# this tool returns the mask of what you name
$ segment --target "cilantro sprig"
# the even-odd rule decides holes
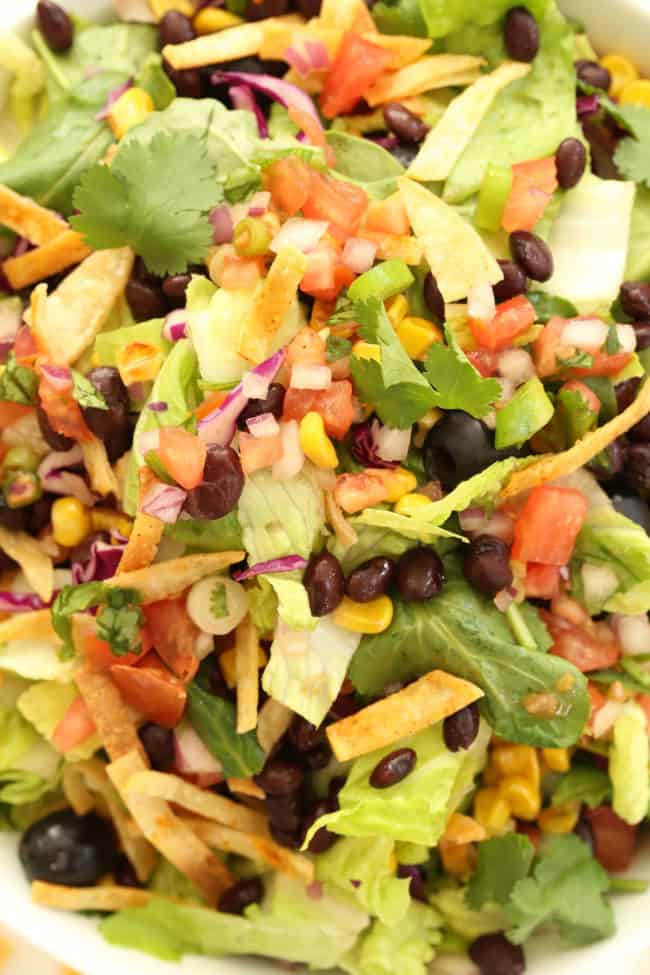
[[[108,410],[109,406],[103,394],[84,376],[75,370],[71,370],[73,383],[73,394],[74,398],[81,407],[89,408],[90,407],[102,410]]]
[[[25,405],[32,405],[36,399],[39,380],[35,371],[18,363],[15,357],[14,353],[10,353],[6,366],[0,375],[0,401],[10,401]]]
[[[97,616],[97,636],[109,643],[112,653],[117,657],[140,650],[140,632],[144,619],[140,604],[140,596],[137,590],[108,587],[103,582],[91,582],[78,585],[63,586],[52,605],[52,626],[63,643],[61,653],[62,659],[68,659],[74,655],[72,636],[72,616],[95,607],[102,607]]]

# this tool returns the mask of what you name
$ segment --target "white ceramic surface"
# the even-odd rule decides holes
[[[53,912],[34,906],[18,863],[15,837],[0,833],[0,920],[49,953],[85,975],[115,975],[119,971],[141,975],[269,975],[282,969],[255,959],[214,960],[187,957],[181,965],[172,965],[108,946],[98,934],[92,921],[76,916]],[[609,975],[615,969],[623,975],[650,975],[650,895],[619,897],[615,900],[619,931],[616,938],[582,951],[565,952],[553,939],[538,939],[527,951],[529,975]],[[626,52],[650,75],[650,0],[560,0],[563,10],[586,25],[598,50]],[[35,0],[0,0],[0,29],[19,26],[25,30]],[[110,0],[66,0],[66,7],[91,18],[110,11]],[[631,874],[650,880],[650,851],[648,847],[635,864]]]

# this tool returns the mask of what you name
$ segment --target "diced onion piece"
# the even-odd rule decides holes
[[[327,230],[329,225],[327,221],[319,221],[296,217],[288,220],[284,223],[270,245],[270,249],[273,253],[277,253],[284,248],[291,246],[304,253],[309,253],[315,249]]]
[[[624,707],[624,702],[609,700],[595,713],[592,724],[592,729],[594,738],[603,738],[612,728]]]
[[[230,208],[226,204],[215,207],[211,212],[209,216],[209,221],[213,228],[213,243],[217,245],[231,243],[233,239],[234,229],[234,223]]]
[[[70,370],[66,367],[49,364],[44,364],[40,366],[41,371],[46,378],[50,386],[58,391],[66,391],[72,387],[72,375]]]
[[[378,247],[377,244],[371,241],[358,238],[350,238],[346,241],[342,255],[342,261],[348,268],[357,274],[362,274],[371,269],[374,263]]]
[[[304,78],[308,76],[311,70],[311,65],[308,59],[295,47],[288,47],[284,52],[283,57],[300,76]]]
[[[616,615],[612,617],[613,628],[624,655],[631,656],[646,654],[650,654],[650,622],[646,614],[637,615]]]
[[[561,345],[573,347],[586,351],[598,351],[606,341],[609,327],[599,319],[571,319],[566,324],[561,335]]]
[[[295,419],[281,425],[281,434],[283,453],[281,459],[273,464],[272,475],[275,480],[282,481],[288,480],[300,473],[304,465],[305,457],[300,444],[299,431],[299,424]]]
[[[633,326],[629,324],[617,324],[616,329],[618,341],[621,346],[620,352],[627,353],[631,353],[635,351],[637,344],[637,335]]]
[[[202,631],[216,635],[225,635],[233,631],[245,617],[248,611],[248,599],[244,587],[226,577],[212,575],[194,584],[188,594],[186,606],[190,618]],[[219,586],[225,590],[226,609],[225,616],[214,615],[213,608],[217,601]]]
[[[269,377],[260,375],[252,371],[245,374],[242,379],[242,390],[244,395],[249,399],[262,399],[266,397],[270,385],[270,381]]]
[[[487,282],[483,284],[477,285],[470,289],[467,300],[467,310],[469,318],[479,321],[486,322],[491,322],[496,313],[496,307],[493,289],[491,285]]]
[[[255,577],[259,575],[297,571],[304,570],[307,566],[307,561],[304,557],[297,555],[288,555],[256,564],[246,569],[233,574],[236,581],[244,581]]]
[[[252,436],[259,439],[277,436],[280,431],[278,421],[272,413],[264,413],[247,420],[247,427]]]
[[[478,507],[473,507],[459,513],[459,522],[462,530],[468,534],[472,534],[482,532],[487,521],[485,509]]]
[[[21,325],[22,317],[22,303],[17,299],[13,299],[0,302],[0,342],[13,342]]]
[[[327,47],[323,41],[317,40],[306,40],[305,45],[305,49],[313,70],[317,71],[322,70],[326,70],[330,65],[330,59]]]
[[[248,212],[249,216],[261,216],[267,211],[271,201],[271,194],[267,191],[257,191],[248,203]]]
[[[187,313],[185,309],[176,309],[168,313],[165,319],[162,331],[163,337],[169,341],[175,342],[186,337],[187,331]]]
[[[517,348],[505,350],[498,358],[498,369],[500,376],[517,386],[521,385],[536,374],[533,359],[525,349]]]
[[[147,492],[142,502],[141,507],[142,512],[167,524],[175,524],[180,514],[187,497],[187,492],[179,487],[156,481]]]
[[[614,570],[609,566],[590,563],[584,563],[581,569],[584,599],[585,603],[589,606],[601,606],[619,587],[619,580]]]
[[[204,442],[223,445],[228,445],[234,437],[237,419],[246,406],[249,399],[244,392],[242,381],[226,398],[220,407],[199,421],[198,434]],[[286,354],[285,350],[281,349],[251,371],[256,375],[268,379],[269,383],[274,380],[283,363]]]
[[[389,461],[402,461],[407,457],[410,445],[412,428],[402,429],[377,424],[377,428],[373,423],[373,435],[376,445],[377,453],[382,460]]]
[[[220,763],[206,747],[191,725],[183,723],[174,731],[175,766],[178,773],[186,775],[218,774],[222,772],[222,767]]]
[[[332,381],[331,369],[327,366],[314,365],[310,364],[305,365],[297,364],[292,368],[291,379],[291,385],[293,389],[322,390],[328,389]]]

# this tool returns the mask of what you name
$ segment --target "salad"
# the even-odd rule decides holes
[[[21,833],[20,858],[37,904],[96,914],[106,940],[174,961],[186,954],[258,956],[353,975],[521,975],[528,940],[546,929],[571,949],[614,934],[613,896],[646,891],[632,869],[650,807],[650,134],[650,82],[620,53],[598,59],[581,27],[562,16],[553,0],[457,2],[450,0],[280,0],[116,0],[114,22],[97,25],[40,0],[31,39],[0,33],[0,62],[8,71],[9,133],[0,164],[0,823]]]

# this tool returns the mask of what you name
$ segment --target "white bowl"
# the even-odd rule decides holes
[[[191,957],[176,965],[159,962],[144,955],[110,947],[100,936],[93,921],[37,907],[30,901],[29,890],[18,862],[16,837],[0,833],[0,920],[42,949],[85,975],[113,975],[117,972],[137,971],[138,975],[263,975],[281,971],[277,966],[255,959],[215,960]],[[528,975],[608,975],[616,968],[624,975],[650,975],[650,892],[642,895],[618,896],[615,901],[618,929],[617,937],[579,951],[564,951],[553,937],[536,939],[527,950]],[[598,50],[626,53],[650,76],[650,0],[559,0],[565,12],[585,24]],[[36,0],[0,0],[0,29],[18,28],[26,32]],[[65,0],[65,7],[91,18],[110,13],[111,0]],[[630,875],[650,880],[650,851],[648,847],[636,861]]]

